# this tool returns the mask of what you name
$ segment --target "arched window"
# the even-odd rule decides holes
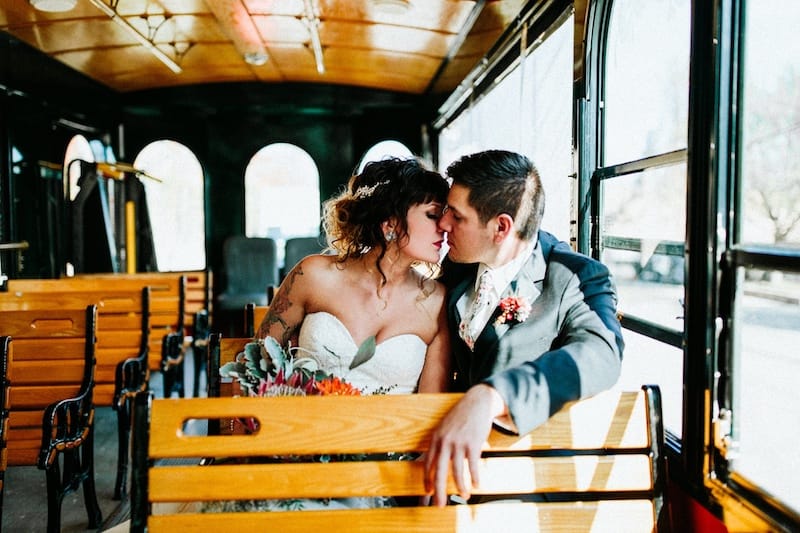
[[[88,162],[95,162],[95,156],[89,141],[82,135],[76,135],[70,141],[66,149],[64,163],[64,192],[65,198],[68,194],[70,201],[74,200],[78,193],[79,189],[77,182],[81,174],[81,170],[77,161],[82,160]]]
[[[160,181],[144,176],[140,177],[145,187],[148,211],[158,267],[160,271],[203,270],[206,265],[205,236],[204,181],[203,169],[195,155],[185,145],[169,140],[160,140],[147,145],[135,159],[133,166]]]
[[[358,168],[359,174],[368,162],[373,161],[377,161],[389,157],[397,157],[406,158],[413,157],[413,153],[401,142],[394,140],[385,140],[377,143],[367,150],[360,162]]]
[[[277,245],[280,265],[283,257],[283,244],[287,238],[319,235],[320,213],[319,172],[313,158],[304,150],[294,145],[286,143],[274,143],[259,150],[249,162],[245,172],[245,233],[247,237],[269,237],[275,239]]]

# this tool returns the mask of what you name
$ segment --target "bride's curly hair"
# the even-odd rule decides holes
[[[388,158],[366,164],[362,172],[351,177],[344,191],[323,203],[323,225],[327,238],[329,248],[336,253],[339,262],[360,257],[372,249],[380,249],[376,264],[385,284],[386,278],[378,263],[386,254],[387,242],[381,227],[382,223],[393,218],[398,222],[394,230],[396,240],[401,242],[407,238],[407,214],[411,206],[437,201],[445,205],[449,187],[447,181],[438,173],[428,169],[417,159]]]

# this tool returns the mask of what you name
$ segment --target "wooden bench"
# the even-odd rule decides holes
[[[116,382],[118,364],[130,358],[147,357],[149,334],[149,288],[114,288],[99,284],[77,291],[70,280],[10,280],[8,293],[0,293],[0,312],[18,309],[47,309],[57,307],[83,307],[93,304],[98,307],[98,322],[96,354],[97,360],[95,375],[95,403],[99,406],[112,406],[119,393]],[[136,379],[148,378],[146,367],[145,374]]]
[[[146,281],[150,283],[160,280],[171,280],[181,276],[185,278],[185,291],[184,320],[185,332],[187,336],[192,334],[194,323],[194,317],[201,311],[206,311],[210,316],[212,312],[212,304],[213,276],[210,271],[179,271],[175,272],[113,273],[84,273],[75,275],[74,279],[105,280],[117,281],[121,280]]]
[[[175,389],[182,396],[184,392],[182,366],[184,353],[188,347],[192,347],[194,360],[193,395],[197,396],[199,392],[199,378],[204,369],[205,348],[211,327],[210,320],[213,311],[212,307],[213,275],[209,270],[195,271],[126,273],[91,273],[77,274],[75,278],[94,280],[110,280],[114,281],[129,280],[158,285],[159,280],[172,280],[177,276],[185,279],[183,311],[183,335],[177,338],[173,336],[168,342],[168,346],[164,346],[163,336],[156,340],[153,353],[162,353],[157,350],[166,349],[171,350],[172,354],[162,354],[161,365],[151,359],[151,370],[165,369],[165,391]],[[173,333],[178,326],[176,322],[171,327]],[[176,346],[176,340],[181,340],[180,346]],[[158,348],[158,342],[162,343],[162,348]]]
[[[175,389],[183,396],[183,349],[186,290],[186,277],[181,275],[160,273],[144,273],[135,275],[111,274],[89,274],[55,280],[51,279],[17,279],[9,281],[9,293],[54,292],[64,292],[89,293],[101,291],[140,291],[145,287],[150,287],[150,296],[148,368],[152,371],[161,372],[164,382],[165,396]]]
[[[55,308],[47,310],[3,311],[0,326],[1,345],[5,346],[3,367],[8,372],[3,377],[2,397],[7,415],[2,434],[3,466],[36,466],[45,471],[48,506],[47,530],[54,533],[60,530],[61,505],[64,495],[82,486],[90,530],[99,527],[102,517],[95,490],[93,443],[94,406],[93,397],[97,308],[92,304],[82,309]]]
[[[438,394],[248,398],[156,399],[145,393],[137,395],[134,418],[134,447],[131,501],[132,531],[225,530],[250,529],[292,532],[321,530],[339,532],[423,531],[427,532],[494,531],[587,532],[591,531],[650,532],[667,525],[664,498],[665,473],[659,389],[648,385],[640,391],[604,393],[566,406],[542,426],[522,437],[492,430],[481,463],[481,485],[473,494],[499,501],[436,507],[401,506],[389,508],[271,512],[207,513],[163,508],[162,503],[370,496],[414,497],[424,493],[422,461],[288,462],[257,462],[254,456],[310,456],[318,454],[384,454],[388,452],[425,452],[431,430],[462,395]],[[252,434],[193,436],[181,431],[187,421],[221,419],[236,417],[255,417],[261,429]],[[185,463],[197,457],[237,458],[243,461],[216,461],[206,466]],[[452,478],[447,490],[456,493]]]
[[[64,286],[57,280],[50,280],[37,286],[42,292],[24,292],[19,290],[15,280],[11,283],[15,290],[0,294],[0,320],[5,311],[17,309],[44,309],[80,307],[95,304],[98,309],[98,318],[94,388],[94,406],[111,406],[117,414],[118,454],[117,478],[114,490],[114,499],[121,500],[126,493],[132,404],[133,394],[147,388],[149,379],[148,356],[149,321],[149,287],[128,291],[105,289],[99,284],[91,291],[74,291],[58,292],[51,289]]]
[[[17,279],[9,281],[8,292],[0,293],[0,317],[3,310],[85,306],[94,303],[98,308],[98,319],[94,399],[95,406],[112,406],[117,413],[118,453],[117,476],[114,488],[114,499],[121,500],[126,493],[131,420],[132,398],[135,393],[147,389],[153,360],[153,343],[149,340],[156,335],[162,344],[162,332],[177,320],[182,280],[173,276],[165,279],[152,278],[145,281],[153,284],[154,290],[140,280],[126,280],[78,278],[49,279],[45,280]],[[162,361],[166,356],[158,344],[156,360]],[[161,325],[156,328],[151,327],[152,320]],[[166,382],[170,373],[164,372]],[[174,357],[181,357],[179,346],[178,353]],[[170,328],[170,335],[176,335]]]

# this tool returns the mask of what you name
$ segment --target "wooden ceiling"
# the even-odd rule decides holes
[[[399,0],[81,0],[69,11],[53,13],[35,9],[28,0],[1,0],[0,5],[0,29],[57,60],[116,91],[124,93],[146,89],[221,82],[299,82],[348,85],[416,94],[442,94],[452,91],[486,53],[521,10],[525,0],[408,0],[405,9]],[[244,55],[250,47],[266,51],[266,61],[260,65],[245,62]],[[315,61],[315,28],[322,62]],[[173,63],[174,72],[158,55]],[[243,41],[249,33],[252,37],[249,43]],[[131,29],[143,36],[138,40]]]

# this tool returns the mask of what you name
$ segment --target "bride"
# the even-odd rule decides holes
[[[320,369],[343,379],[366,394],[374,393],[403,394],[418,392],[441,392],[447,389],[450,372],[450,343],[444,306],[445,290],[434,278],[445,236],[438,227],[448,191],[448,183],[437,173],[427,170],[415,159],[386,159],[367,164],[362,173],[351,178],[345,191],[325,203],[323,222],[330,250],[336,254],[308,256],[295,266],[278,289],[255,338],[273,337],[283,346],[296,346],[303,355],[314,358]],[[238,510],[319,509],[392,505],[388,498],[349,498],[335,500],[263,501],[239,502]],[[352,363],[360,345],[371,336],[376,340],[373,356],[362,363]]]
[[[336,255],[311,255],[298,263],[280,286],[256,335],[257,339],[271,336],[284,346],[291,344],[317,359],[321,369],[345,379],[363,392],[387,391],[391,393],[440,392],[446,390],[449,374],[450,347],[444,304],[445,288],[433,278],[445,236],[436,225],[442,214],[448,189],[447,182],[437,173],[424,169],[416,159],[395,159],[367,163],[362,173],[351,178],[345,191],[325,203],[323,222],[330,248]],[[349,371],[353,358],[361,343],[373,335],[377,346],[372,358]]]

